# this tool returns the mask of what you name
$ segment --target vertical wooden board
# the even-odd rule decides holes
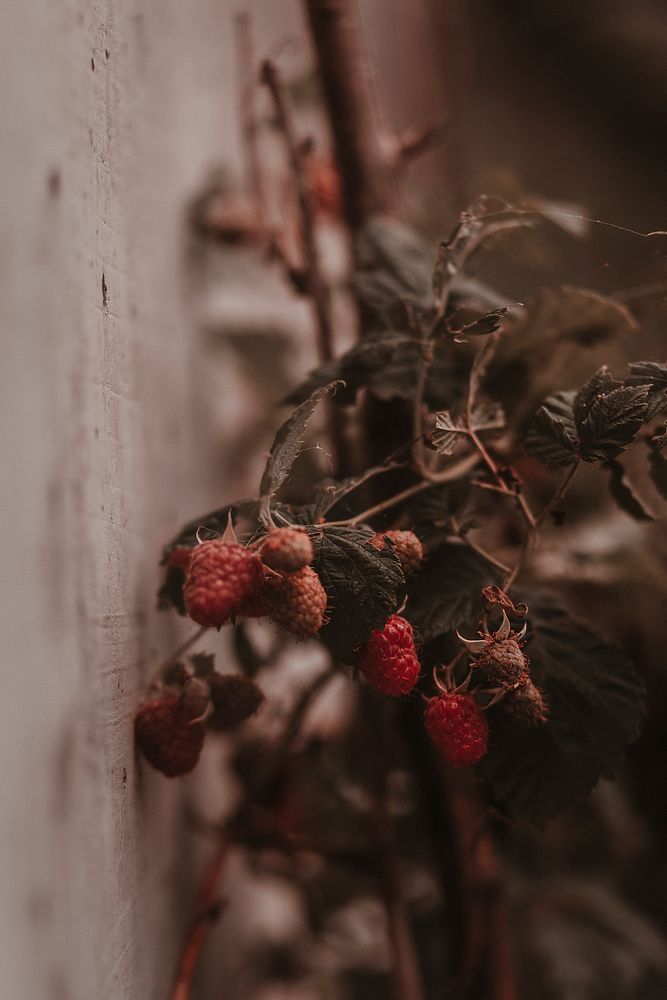
[[[208,444],[192,378],[197,343],[183,283],[184,204],[210,164],[235,152],[232,70],[227,44],[232,5],[211,1],[41,3],[4,5],[0,14],[1,242],[0,305],[4,562],[2,607],[4,659],[0,764],[3,787],[0,958],[6,995],[75,1000],[164,997],[185,916],[183,900],[188,893],[180,814],[183,786],[135,769],[131,721],[141,681],[176,642],[183,627],[154,611],[158,546],[186,516],[215,502],[216,474],[198,460]]]

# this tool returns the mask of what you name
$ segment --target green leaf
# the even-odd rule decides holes
[[[620,508],[638,521],[655,521],[655,516],[638,493],[632,483],[628,478],[624,468],[618,460],[610,460],[602,466],[610,472],[609,485],[610,494]]]
[[[355,648],[369,640],[372,629],[380,628],[402,603],[405,593],[405,583],[399,559],[390,545],[379,551],[369,543],[375,534],[371,529],[324,525],[311,530],[315,553],[313,565],[328,595],[330,619],[320,632],[318,637],[329,647],[336,657],[347,663],[353,662]]]
[[[445,543],[430,553],[424,567],[410,588],[406,615],[416,628],[422,641],[429,642],[445,633],[477,620],[481,615],[483,608],[481,593],[483,587],[500,583],[499,571],[476,553],[463,545]]]
[[[525,444],[527,451],[545,465],[553,467],[562,467],[571,465],[577,461],[577,434],[573,411],[573,404],[576,394],[570,391],[558,393],[547,398],[538,409],[528,428]]]
[[[663,498],[667,500],[667,459],[657,450],[652,450],[649,455],[649,470],[652,482]]]
[[[631,664],[619,648],[608,643],[586,624],[574,618],[551,596],[532,594],[530,603],[526,654],[530,657],[533,679],[547,697],[550,715],[544,725],[530,728],[520,723],[502,709],[502,703],[490,712],[491,738],[489,753],[478,767],[478,774],[488,782],[495,800],[513,819],[541,825],[591,790],[601,776],[611,776],[622,764],[625,746],[637,738],[644,708],[644,688]]]
[[[316,391],[298,407],[279,429],[275,437],[260,484],[260,519],[265,522],[269,517],[270,501],[287,477],[294,462],[303,449],[305,429],[318,403],[326,396],[335,391],[339,383],[333,381]]]
[[[588,408],[587,414],[578,426],[580,443],[579,448],[581,458],[588,462],[604,461],[614,458],[624,450],[633,440],[643,423],[646,415],[649,388],[643,384],[636,386],[623,386],[596,396]]]
[[[645,361],[630,364],[631,376],[626,380],[626,384],[631,385],[645,384],[649,386],[647,409],[645,420],[650,420],[660,412],[667,407],[667,364]]]

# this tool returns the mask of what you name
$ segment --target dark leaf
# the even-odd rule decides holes
[[[402,224],[387,218],[375,218],[365,225],[357,239],[355,247],[355,267],[353,283],[357,296],[368,314],[373,316],[381,327],[406,318],[406,304],[425,310],[432,304],[431,275],[432,269],[430,255],[414,232]]]
[[[532,337],[541,343],[551,340],[569,340],[584,346],[589,347],[620,334],[636,331],[637,323],[627,308],[596,292],[576,287],[564,286],[557,288],[543,288],[528,309],[520,325],[520,335],[525,338]]]
[[[603,461],[616,457],[631,443],[644,421],[647,407],[648,387],[643,385],[618,387],[603,395],[598,395],[591,404],[585,417],[579,425],[580,455],[585,462]]]
[[[613,389],[620,387],[622,383],[614,379],[607,367],[603,366],[577,391],[573,404],[573,413],[576,426],[579,430],[583,422],[598,396],[605,395]]]
[[[467,435],[468,431],[463,418],[453,418],[450,412],[446,410],[436,414],[436,422],[434,431],[430,433],[429,439],[434,448],[442,455],[448,456],[453,453],[457,444]]]
[[[562,392],[547,398],[538,410],[528,428],[525,444],[528,452],[544,464],[553,467],[562,467],[572,465],[577,459],[577,435],[572,408],[575,396],[575,392]]]
[[[359,389],[368,388],[378,399],[389,400],[398,398],[411,400],[414,396],[422,355],[422,344],[412,334],[393,330],[385,330],[365,335],[362,340],[334,362],[328,363],[312,372],[305,382],[288,397],[287,402],[294,404],[306,399],[314,389],[327,383],[334,377],[345,381],[345,388],[336,393],[335,402],[344,405],[354,404]],[[450,345],[440,341],[434,345],[434,356],[429,369],[426,390],[428,404],[436,408],[450,401],[457,383],[456,373],[462,369],[462,359],[452,357]]]
[[[264,694],[251,678],[237,674],[221,674],[214,671],[205,678],[209,686],[213,710],[205,722],[209,729],[220,732],[230,731],[255,713],[264,701]]]
[[[311,531],[315,552],[313,566],[327,592],[329,621],[320,632],[320,637],[338,658],[347,663],[353,662],[355,648],[368,640],[372,629],[381,627],[390,615],[395,612],[404,599],[405,583],[399,559],[390,545],[380,550],[369,544],[375,532],[366,528],[323,526]]]
[[[606,642],[586,624],[575,619],[550,596],[532,594],[530,601],[527,653],[535,682],[545,694],[549,705],[549,717],[545,724],[532,728],[519,723],[499,706],[491,711],[491,741],[489,754],[478,767],[478,772],[490,785],[494,798],[513,819],[541,825],[591,790],[601,776],[610,776],[617,771],[623,760],[625,746],[637,738],[644,708],[643,686],[632,666],[620,649]]]
[[[650,386],[645,421],[650,420],[667,407],[667,364],[655,362],[638,362],[629,365],[632,375],[625,382],[629,385],[638,385],[645,384]]]
[[[667,459],[657,450],[652,450],[649,455],[649,469],[651,478],[653,483],[663,498],[667,500]]]
[[[513,307],[508,305],[497,308],[470,322],[458,325],[456,315],[450,317],[445,329],[448,334],[452,336],[458,341],[464,341],[467,336],[485,336],[494,332],[502,325],[504,319]]]
[[[419,631],[419,636],[425,643],[463,625],[476,621],[483,611],[482,588],[499,583],[499,571],[476,553],[463,545],[445,543],[430,554],[424,567],[410,588],[406,615]]]
[[[264,521],[268,518],[270,501],[287,477],[294,462],[304,448],[304,433],[310,419],[319,402],[326,396],[335,391],[339,383],[334,381],[313,392],[311,396],[303,402],[279,429],[274,440],[260,485],[260,518]]]
[[[215,666],[215,655],[206,653],[196,653],[189,657],[194,671],[195,676],[202,678],[206,678],[214,672]]]
[[[610,460],[603,465],[610,472],[609,485],[610,493],[619,507],[635,519],[641,521],[655,521],[655,516],[651,511],[638,493],[626,474],[624,467],[616,460]]]
[[[660,450],[667,446],[667,422],[662,425],[654,435],[649,438],[650,445],[653,449]]]

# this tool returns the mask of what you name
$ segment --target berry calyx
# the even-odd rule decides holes
[[[305,638],[316,635],[324,623],[324,617],[328,599],[327,594],[316,572],[311,567],[307,566],[286,576],[274,575],[268,577],[265,582],[264,593],[269,616],[276,625],[299,638]]]
[[[370,639],[361,650],[357,663],[358,668],[371,687],[383,694],[394,697],[400,697],[409,693],[418,681],[421,667],[416,652],[412,627],[406,619],[399,615],[392,615],[381,629],[372,631]]]
[[[191,619],[202,626],[218,628],[227,621],[239,614],[244,605],[263,585],[262,563],[258,556],[237,542],[213,540],[204,542],[193,550],[187,569],[183,593],[186,610]]]
[[[488,749],[489,729],[486,717],[475,701],[471,694],[453,691],[446,691],[429,700],[425,713],[425,723],[428,734],[447,761],[456,767],[466,767],[478,763],[486,754]]]
[[[192,707],[185,692],[180,694],[170,694],[146,700],[139,708],[135,717],[135,737],[140,750],[151,765],[169,777],[181,776],[192,771],[199,759],[205,736],[205,729],[200,721],[191,721]]]
[[[263,542],[260,551],[261,559],[266,566],[280,573],[289,574],[296,572],[311,563],[314,555],[312,542],[306,530],[301,527],[284,527],[272,530]]]
[[[401,564],[405,577],[413,575],[419,568],[425,556],[425,550],[423,544],[414,532],[406,530],[391,530],[378,533],[371,539],[371,544],[380,551],[384,547],[386,538],[390,540]]]

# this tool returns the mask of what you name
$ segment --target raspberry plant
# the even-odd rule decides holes
[[[590,467],[607,482],[614,502],[630,517],[651,521],[654,516],[629,480],[621,457],[630,447],[646,453],[650,479],[667,499],[667,363],[633,360],[624,371],[601,367],[579,386],[568,381],[542,399],[535,398],[536,367],[565,341],[585,349],[637,329],[635,316],[613,299],[578,287],[545,288],[526,304],[514,302],[479,280],[479,257],[514,232],[548,226],[554,213],[479,198],[433,254],[412,231],[391,217],[372,217],[355,233],[352,284],[363,326],[356,344],[337,356],[322,350],[322,362],[284,401],[292,410],[276,433],[256,495],[194,518],[164,547],[160,607],[190,618],[203,628],[233,630],[237,672],[218,672],[210,657],[176,655],[165,665],[136,716],[137,744],[150,764],[172,777],[195,767],[207,732],[234,732],[235,765],[246,795],[225,829],[226,842],[291,851],[300,843],[327,856],[375,850],[395,953],[397,996],[416,999],[418,972],[396,871],[396,854],[387,807],[387,774],[396,767],[413,773],[427,804],[411,816],[408,837],[418,842],[426,829],[449,851],[474,834],[469,826],[452,834],[444,799],[460,824],[459,791],[484,819],[489,852],[496,851],[493,823],[542,826],[622,768],[625,749],[639,734],[644,704],[643,684],[625,653],[569,607],[541,580],[535,555],[543,536],[558,533],[583,468]],[[279,740],[261,737],[265,700],[254,676],[272,670],[272,657],[254,649],[249,622],[261,619],[280,635],[282,653],[307,640],[325,649],[330,665],[296,703]],[[334,677],[346,677],[357,707],[330,747],[298,746],[302,719],[315,695]],[[327,335],[306,191],[301,188],[306,262],[302,275],[288,268],[291,283],[317,305],[321,336]],[[321,441],[340,466],[304,483],[300,454]],[[459,986],[466,962],[456,930],[450,930],[446,975]],[[274,68],[263,71],[289,144],[292,131]],[[346,789],[360,762],[370,807],[360,807]],[[325,800],[330,793],[354,834],[342,833]],[[288,792],[295,771],[303,802],[296,810]],[[328,425],[313,435],[309,422],[319,406]],[[244,722],[257,714],[251,736],[244,737]],[[453,928],[459,918],[446,912],[438,917]]]

